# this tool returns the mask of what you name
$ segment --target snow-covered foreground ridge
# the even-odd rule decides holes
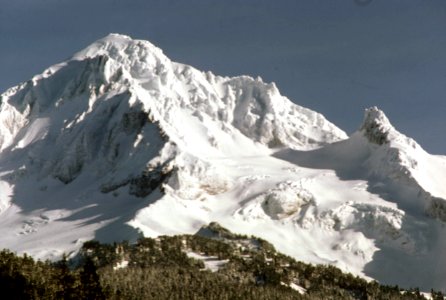
[[[446,290],[446,258],[443,254],[446,244],[446,184],[446,157],[428,154],[414,141],[394,129],[383,112],[375,108],[367,109],[361,128],[350,137],[319,114],[294,104],[280,94],[275,85],[245,76],[230,78],[202,72],[188,66],[170,61],[160,50],[148,42],[113,34],[94,43],[65,62],[53,66],[26,82],[8,90],[1,96],[0,129],[0,246],[42,258],[51,258],[78,249],[84,241],[95,238],[102,241],[133,240],[142,233],[147,236],[195,232],[204,224],[215,221],[235,232],[257,235],[270,241],[281,251],[307,262],[333,264],[345,270],[388,283]]]

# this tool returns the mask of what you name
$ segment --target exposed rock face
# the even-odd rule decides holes
[[[383,112],[376,107],[371,107],[373,108],[366,109],[363,123],[360,130],[369,141],[376,144],[381,145],[389,142],[388,137],[390,130],[394,130],[388,119]]]

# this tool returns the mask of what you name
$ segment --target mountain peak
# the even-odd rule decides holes
[[[360,130],[369,141],[376,144],[381,145],[389,142],[388,136],[393,127],[383,111],[374,106],[365,110],[364,119],[363,123]]]
[[[390,266],[396,269],[410,259],[414,269],[424,248],[424,241],[434,234],[423,234],[437,228],[436,220],[427,219],[420,213],[423,209],[431,216],[446,221],[445,198],[446,158],[429,156],[413,141],[394,129],[382,111],[375,107],[367,109],[361,130],[350,138],[322,115],[293,103],[281,94],[274,84],[247,76],[223,77],[169,60],[160,49],[146,41],[136,40],[124,35],[110,34],[75,54],[72,59],[60,63],[0,96],[0,234],[3,246],[22,253],[26,252],[39,258],[50,258],[77,250],[83,242],[94,238],[101,241],[136,240],[142,233],[147,236],[195,232],[203,225],[213,221],[240,233],[260,235],[290,255],[302,257],[314,263],[332,263],[363,275],[379,246],[391,244]],[[425,258],[437,266],[435,251],[427,251]],[[437,235],[444,246],[446,232],[442,228]],[[393,261],[396,251],[402,251],[401,259]]]
[[[73,57],[74,60],[82,60],[87,58],[91,58],[99,56],[107,56],[119,62],[124,62],[129,59],[136,58],[141,61],[147,61],[154,58],[165,60],[168,60],[161,49],[157,47],[148,41],[144,40],[133,39],[126,35],[112,33],[96,41],[82,50],[76,53]]]

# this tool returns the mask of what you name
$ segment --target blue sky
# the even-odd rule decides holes
[[[202,70],[210,70],[219,75],[242,75],[260,76],[266,81],[275,81],[281,92],[294,102],[322,113],[331,121],[349,133],[357,129],[362,120],[364,108],[375,105],[384,110],[396,128],[417,140],[428,152],[446,155],[446,0],[369,0],[368,5],[357,5],[364,0],[109,0],[0,0],[0,91],[30,78],[52,64],[62,61],[89,44],[111,32],[127,34],[135,38],[146,39],[158,46],[173,60],[192,65]]]

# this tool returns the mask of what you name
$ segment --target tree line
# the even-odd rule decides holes
[[[38,261],[27,255],[19,256],[7,250],[0,251],[0,290],[11,299],[217,299],[389,299],[425,299],[418,289],[404,290],[396,286],[379,285],[376,281],[368,282],[361,278],[344,272],[334,266],[314,265],[299,262],[276,251],[270,243],[259,238],[235,235],[214,223],[207,228],[213,234],[211,238],[197,235],[163,236],[155,239],[142,238],[133,244],[126,242],[110,244],[103,244],[96,241],[86,242],[76,256],[69,260],[65,256],[58,262]],[[216,273],[206,269],[203,261],[187,256],[188,251],[211,257],[226,261]],[[295,284],[307,290],[303,295],[291,288]],[[433,291],[433,299],[444,299],[444,294]]]

